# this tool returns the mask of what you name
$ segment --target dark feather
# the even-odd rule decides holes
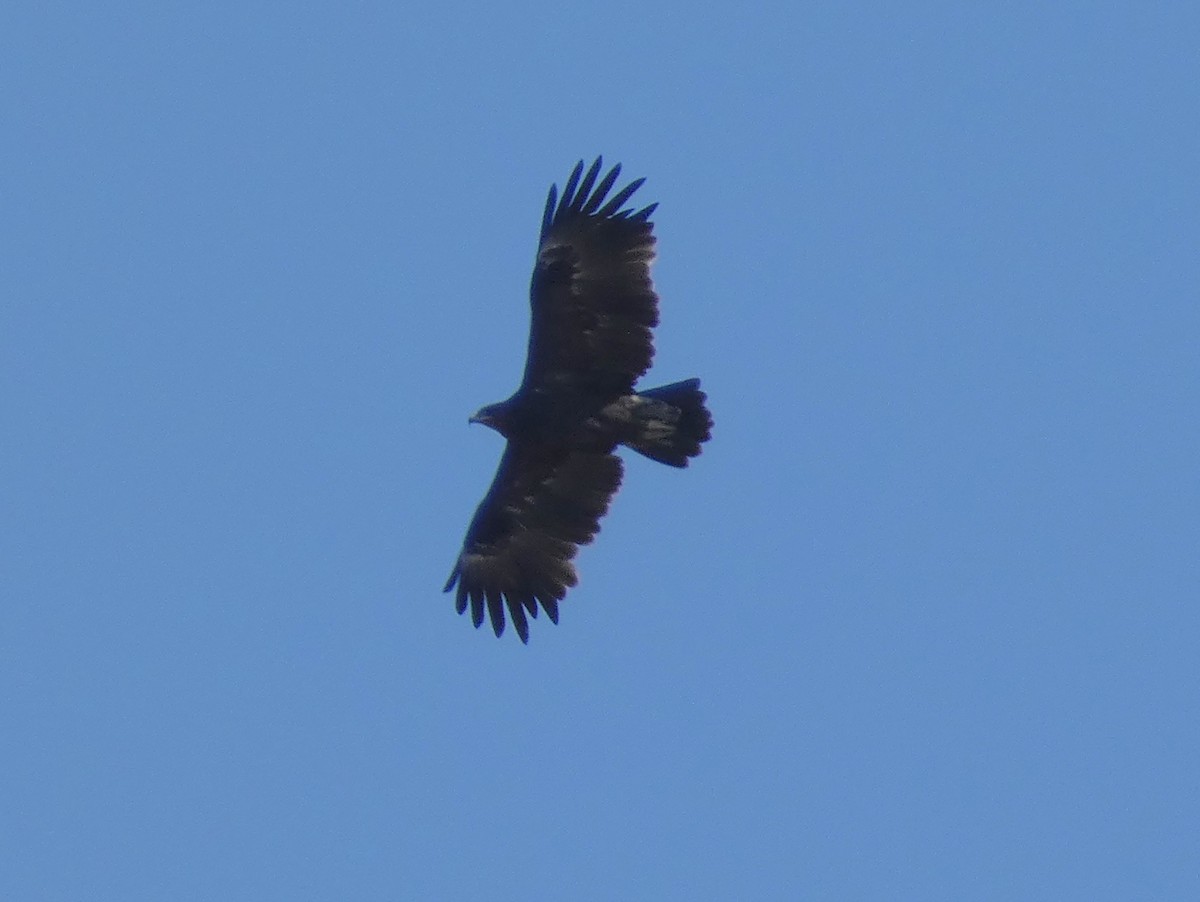
[[[588,171],[579,186],[574,205],[578,209],[582,211],[583,204],[582,201],[588,197],[600,168],[602,159],[598,157]]]
[[[560,211],[571,206],[573,204],[575,192],[582,172],[584,163],[581,159],[572,171],[564,188]]]

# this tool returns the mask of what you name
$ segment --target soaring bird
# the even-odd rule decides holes
[[[649,274],[655,246],[651,217],[657,203],[634,211],[624,207],[644,181],[641,177],[609,196],[621,172],[618,164],[597,182],[603,161],[598,157],[585,174],[583,160],[574,167],[560,197],[552,184],[545,205],[530,290],[531,324],[523,381],[509,399],[483,407],[468,420],[491,427],[508,441],[491,486],[473,516],[444,592],[457,586],[456,609],[462,615],[469,605],[475,627],[482,625],[485,607],[496,637],[505,631],[505,607],[522,642],[528,642],[528,619],[542,610],[557,624],[560,602],[578,579],[573,560],[579,546],[592,541],[622,478],[622,463],[614,452],[619,444],[672,467],[684,468],[710,437],[712,422],[698,378],[636,392],[633,385],[648,370],[654,353],[652,329],[658,324],[658,300]]]

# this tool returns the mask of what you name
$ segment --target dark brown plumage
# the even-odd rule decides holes
[[[712,422],[697,378],[638,393],[633,387],[653,358],[652,328],[658,324],[657,298],[648,272],[656,244],[650,219],[656,203],[635,211],[622,208],[644,181],[639,178],[607,198],[621,172],[618,164],[597,183],[602,161],[598,158],[585,174],[582,161],[572,171],[559,202],[555,185],[547,198],[531,286],[531,329],[523,382],[508,400],[482,408],[471,420],[493,427],[508,441],[491,487],[476,511],[445,590],[457,587],[456,606],[461,615],[469,605],[476,628],[483,623],[485,609],[497,637],[505,630],[505,609],[523,643],[528,641],[528,619],[542,610],[557,624],[559,603],[578,579],[572,560],[579,545],[591,542],[622,479],[622,465],[613,452],[620,443],[673,467],[684,467],[710,437]]]

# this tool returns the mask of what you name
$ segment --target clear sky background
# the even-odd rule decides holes
[[[1194,3],[608,4],[118,4],[6,4],[0,15],[0,850],[0,897],[13,900],[1200,899],[1200,14]],[[528,278],[546,188],[597,152],[648,180],[637,201],[658,201],[660,348],[648,385],[701,375],[717,419],[713,442],[682,473],[635,457],[557,627],[538,619],[529,646],[474,629],[440,590],[503,442],[466,416],[515,388],[525,356]]]

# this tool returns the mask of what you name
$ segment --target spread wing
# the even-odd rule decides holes
[[[622,478],[621,461],[612,454],[566,449],[554,449],[510,439],[491,486],[469,526],[464,545],[444,590],[449,591],[457,584],[456,608],[461,615],[470,601],[472,619],[477,628],[482,624],[485,601],[492,628],[499,637],[505,628],[505,605],[522,642],[528,642],[527,614],[536,618],[539,603],[553,622],[558,623],[558,603],[578,580],[572,561],[579,545],[591,542]]]
[[[531,287],[531,333],[522,389],[617,397],[630,392],[635,381],[648,369],[653,355],[652,328],[658,324],[657,298],[649,275],[655,241],[649,219],[657,203],[635,211],[621,208],[645,180],[639,178],[607,198],[621,170],[617,164],[596,184],[602,160],[598,157],[585,175],[581,160],[571,174],[559,201],[554,185],[547,198]]]

